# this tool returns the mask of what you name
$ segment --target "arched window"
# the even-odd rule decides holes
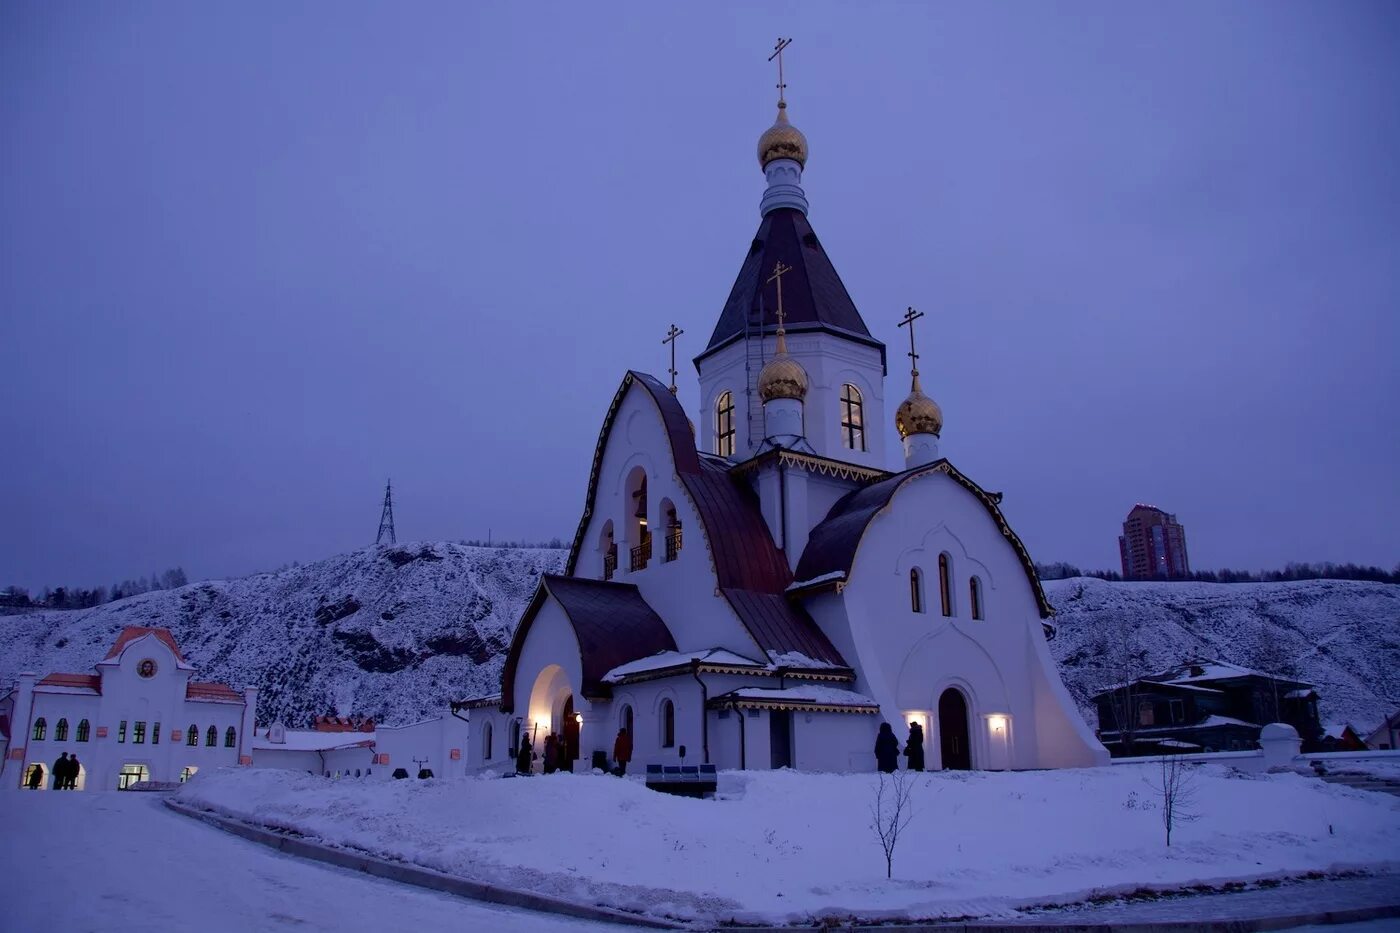
[[[914,613],[925,613],[922,572],[916,567],[910,569],[910,592],[911,608]]]
[[[90,725],[88,719],[83,719],[78,724],[76,732],[76,742],[88,742],[90,735]]]
[[[195,767],[190,766],[182,769],[179,776],[179,783],[183,784],[189,781],[194,775],[198,769]]]
[[[953,609],[951,579],[951,563],[949,555],[945,552],[938,557],[940,597],[942,615],[946,617],[953,615]]]
[[[618,551],[614,536],[614,528],[613,523],[611,519],[605,522],[600,535],[599,548],[602,554],[603,570],[603,580],[611,580],[615,574],[617,567],[617,559]]]
[[[152,733],[152,744],[160,744],[161,730],[161,723],[157,721],[153,724]]]
[[[66,741],[68,738],[69,726],[66,718],[61,718],[56,725],[55,730],[55,741]]]
[[[674,704],[669,698],[662,701],[661,709],[661,736],[663,748],[670,748],[675,746],[675,709]]]
[[[969,589],[971,617],[975,620],[982,620],[984,617],[982,595],[982,586],[979,578],[975,576],[970,578]]]
[[[34,741],[43,741],[47,733],[47,723],[45,717],[40,717],[34,721],[32,739]]]
[[[218,738],[216,726],[211,725],[208,729],[206,735],[206,747],[216,747]]]
[[[198,746],[198,728],[196,724],[191,724],[187,732],[187,746]]]
[[[853,384],[843,384],[840,402],[841,424],[841,433],[844,446],[851,450],[866,451],[866,442],[864,430],[862,394]]]
[[[727,457],[735,455],[735,437],[734,406],[732,394],[726,390],[720,394],[715,405],[715,451],[718,455]]]
[[[521,722],[518,718],[511,722],[509,734],[510,739],[509,750],[509,754],[513,755],[518,752],[521,742]]]
[[[483,761],[490,761],[493,755],[493,731],[491,723],[487,722],[483,724],[482,737],[483,742],[482,749]]]
[[[227,748],[235,748],[237,744],[237,738],[236,729],[231,726],[226,729],[225,735],[224,746]]]
[[[620,712],[619,723],[620,728],[625,729],[629,736],[634,736],[634,714],[633,707],[629,704],[623,706]]]

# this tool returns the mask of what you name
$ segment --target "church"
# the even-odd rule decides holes
[[[886,346],[873,337],[811,224],[802,179],[809,143],[789,119],[780,76],[776,121],[758,139],[758,160],[766,180],[756,232],[706,347],[696,358],[702,409],[692,422],[676,397],[674,362],[669,386],[643,372],[627,371],[606,412],[591,465],[584,508],[562,575],[545,575],[519,622],[504,665],[500,694],[457,703],[471,722],[467,767],[507,768],[525,735],[537,753],[554,734],[567,767],[586,768],[611,754],[620,729],[633,739],[632,765],[712,764],[719,768],[871,771],[878,728],[888,721],[901,741],[919,724],[930,769],[1028,769],[1106,765],[1109,755],[1080,717],[1048,652],[1052,614],[1030,557],[998,508],[1002,494],[985,490],[938,453],[944,413],[921,388],[913,331],[919,312],[906,313],[912,368],[909,390],[891,413],[904,449],[886,452]]]

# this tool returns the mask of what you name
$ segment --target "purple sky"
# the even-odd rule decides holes
[[[757,225],[762,182],[753,144],[774,117],[774,75],[765,53],[779,33],[796,37],[788,58],[790,115],[810,140],[809,215],[873,333],[891,345],[891,400],[906,391],[898,317],[909,303],[925,310],[923,385],[945,408],[944,453],[987,488],[1006,491],[1005,510],[1035,558],[1116,568],[1119,524],[1135,501],[1178,512],[1197,568],[1322,560],[1393,564],[1400,558],[1400,6],[1355,2],[1015,5],[637,5],[604,17],[593,4],[92,4],[11,1],[0,10],[0,585],[100,584],[182,563],[193,578],[242,574],[372,544],[386,475],[395,478],[399,539],[572,536],[602,415],[627,367],[663,373],[665,327],[678,322],[687,359],[704,346]],[[685,366],[681,399],[694,411],[694,369]]]

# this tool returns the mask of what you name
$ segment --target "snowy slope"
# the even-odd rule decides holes
[[[1089,577],[1045,582],[1047,594],[1056,611],[1057,635],[1050,645],[1066,684],[1084,709],[1089,695],[1123,678],[1110,660],[1118,645],[1137,639],[1147,674],[1196,657],[1215,658],[1254,669],[1277,671],[1291,666],[1295,676],[1318,686],[1323,722],[1351,722],[1364,734],[1400,705],[1400,585],[1363,582],[1324,580],[1278,583],[1217,584],[1186,582],[1107,582]],[[1085,713],[1092,726],[1096,721],[1092,713]]]
[[[309,716],[335,710],[402,723],[441,713],[447,700],[497,690],[504,649],[541,573],[561,570],[566,552],[547,549],[487,549],[444,543],[366,549],[287,570],[145,594],[87,610],[36,612],[0,617],[0,684],[8,684],[18,672],[87,671],[103,657],[124,625],[159,625],[170,629],[202,678],[260,688],[259,718],[306,725]]]

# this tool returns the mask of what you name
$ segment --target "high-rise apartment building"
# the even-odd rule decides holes
[[[1190,573],[1184,529],[1175,516],[1153,506],[1138,504],[1133,507],[1123,525],[1123,533],[1119,538],[1123,577],[1130,579],[1142,579],[1158,577],[1179,577]]]

